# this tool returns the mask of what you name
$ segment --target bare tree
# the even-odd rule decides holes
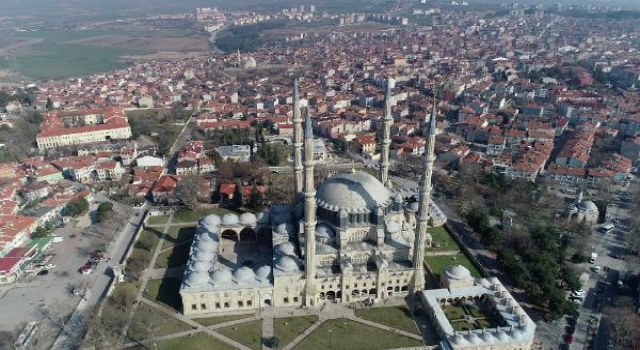
[[[94,347],[99,350],[105,349],[114,349],[120,337],[121,331],[126,322],[126,313],[111,307],[106,303],[104,308],[103,308],[101,313],[94,312],[90,313],[86,325],[86,330],[85,345]]]
[[[622,296],[617,299],[616,306],[606,307],[603,312],[607,317],[607,321],[611,329],[617,348],[631,348],[635,340],[640,334],[639,330],[640,326],[637,316],[633,310],[634,303],[633,298]]]
[[[176,195],[180,198],[181,202],[191,210],[193,210],[197,203],[199,188],[200,177],[196,175],[186,175],[181,178],[175,190]]]
[[[145,316],[140,319],[138,323],[133,326],[140,330],[140,333],[145,337],[139,341],[150,340],[154,350],[158,350],[156,331],[156,327],[154,324],[154,320],[149,317],[150,316]]]

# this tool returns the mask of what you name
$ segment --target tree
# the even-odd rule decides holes
[[[263,196],[259,189],[258,188],[255,182],[254,181],[252,188],[249,199],[248,206],[255,209],[261,209],[263,205]]]
[[[621,349],[632,348],[633,343],[640,334],[640,325],[637,316],[634,311],[634,301],[629,297],[619,296],[614,306],[606,306],[603,311],[606,317],[606,321],[609,325],[613,335],[617,348]]]
[[[96,210],[96,221],[99,223],[104,222],[109,216],[113,211],[113,203],[109,202],[101,202]]]
[[[185,175],[187,176],[182,176],[176,187],[175,191],[176,195],[180,200],[182,204],[189,208],[189,210],[194,210],[197,203],[198,193],[198,188],[200,180],[200,177],[196,175]]]
[[[578,274],[576,270],[573,266],[564,266],[563,271],[563,279],[566,285],[572,290],[577,290],[581,289],[582,286],[580,282]]]
[[[66,206],[62,210],[62,215],[67,216],[71,216],[76,217],[86,212],[89,208],[89,204],[87,200],[83,197],[84,198],[79,198],[69,201]]]
[[[49,111],[51,111],[53,109],[53,105],[52,101],[50,97],[48,97],[46,103],[45,108]]]
[[[236,183],[235,192],[233,197],[233,201],[235,206],[239,207],[243,206],[245,201],[244,196],[244,188],[243,184],[241,180],[237,180]]]
[[[32,233],[31,237],[34,238],[39,238],[46,237],[50,234],[53,229],[53,226],[48,222],[47,221],[44,225],[37,227],[35,231]]]

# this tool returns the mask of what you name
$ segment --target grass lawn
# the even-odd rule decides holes
[[[204,318],[192,319],[195,321],[205,326],[211,326],[220,324],[237,320],[248,318],[253,316],[253,314],[244,314],[242,315],[237,315],[221,316]]]
[[[192,211],[183,209],[179,210],[174,214],[173,223],[186,223],[195,222],[204,216],[210,214],[215,214],[221,216],[228,213],[237,213],[237,212],[224,208],[214,207],[209,208],[199,208]]]
[[[461,250],[459,246],[448,231],[443,227],[435,227],[433,228],[429,228],[428,231],[431,235],[433,240],[433,244],[432,248],[428,248],[428,250],[433,251],[449,251],[453,250],[457,251]]]
[[[162,249],[165,249],[177,244],[190,241],[193,239],[195,233],[196,227],[194,226],[172,226],[166,234],[165,239],[163,243]]]
[[[482,275],[472,262],[462,253],[454,255],[432,256],[426,256],[425,261],[429,266],[438,279],[440,275],[444,272],[446,266],[451,265],[461,265],[465,267],[470,271],[472,276],[477,277],[481,277]]]
[[[164,279],[149,280],[146,287],[144,294],[148,299],[156,301],[166,305],[178,311],[180,311],[182,307],[181,300],[179,293],[179,289],[181,284],[181,280],[176,278],[168,278]]]
[[[158,348],[160,350],[181,350],[185,349],[192,350],[208,350],[212,349],[221,350],[234,350],[235,348],[204,333],[198,333],[192,336],[186,336],[172,339],[160,342]]]
[[[191,244],[187,242],[184,243],[176,246],[172,249],[164,252],[159,255],[156,263],[155,268],[163,268],[176,267],[184,265],[188,262],[189,254]]]
[[[262,321],[260,320],[250,322],[216,329],[216,331],[250,348],[258,350],[262,349]]]
[[[325,322],[297,345],[294,349],[299,350],[306,350],[347,348],[351,350],[367,350],[386,349],[422,346],[422,341],[402,336],[345,319],[333,319]]]
[[[308,316],[304,316],[280,318],[274,319],[274,335],[278,338],[279,347],[284,347],[305,331],[307,329],[318,320],[318,316],[314,315],[310,315]]]
[[[152,216],[147,219],[147,223],[150,225],[155,225],[166,224],[169,219],[169,215],[161,215],[159,216]]]
[[[128,333],[129,337],[136,340],[141,340],[151,338],[148,328],[150,326],[156,336],[163,336],[183,331],[190,330],[192,327],[150,306],[143,303],[138,307],[132,320],[131,328]]]
[[[413,319],[410,314],[408,309],[404,306],[399,306],[397,307],[379,307],[367,309],[359,309],[355,311],[356,316],[364,319],[385,325],[409,332],[413,333],[420,334]]]

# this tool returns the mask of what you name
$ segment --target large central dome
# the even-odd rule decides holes
[[[363,172],[357,172],[353,173],[340,173],[333,176],[324,181],[318,189],[317,198],[317,204],[322,207],[336,211],[341,209],[350,210],[365,209],[374,210],[380,206],[386,206],[391,200],[389,191],[378,179],[373,176]]]

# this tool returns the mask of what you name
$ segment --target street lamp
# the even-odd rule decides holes
[[[330,344],[330,348],[332,348],[332,329],[329,329]]]

